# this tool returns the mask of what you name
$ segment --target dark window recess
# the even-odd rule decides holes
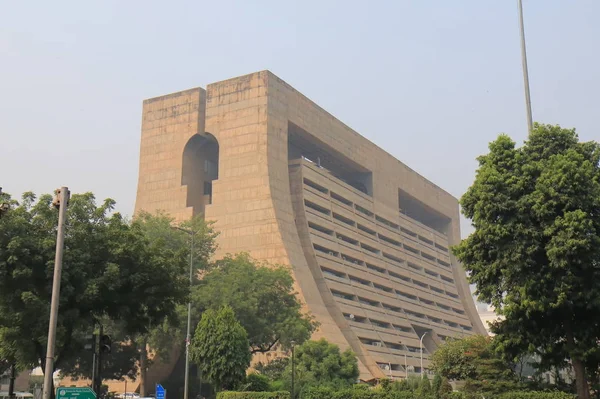
[[[459,297],[458,295],[450,292],[446,292],[447,295],[455,299],[458,299]]]
[[[323,193],[327,193],[328,191],[326,188],[308,179],[304,178],[303,180],[304,184],[314,189]]]
[[[327,268],[321,267],[322,272],[325,274],[331,275],[339,278],[346,279],[347,279],[345,274]]]
[[[372,319],[370,319],[371,323],[372,324],[378,327],[385,328],[390,328],[390,324],[385,322],[380,321]]]
[[[342,259],[348,262],[360,265],[363,265],[364,263],[363,261],[353,257],[343,254],[342,255]]]
[[[425,252],[421,251],[421,254],[425,259],[435,262],[436,258],[430,255]]]
[[[402,244],[398,241],[381,234],[378,234],[379,239],[383,241],[393,245],[401,248],[402,246]]]
[[[374,216],[373,212],[370,211],[363,207],[359,205],[355,204],[355,209],[360,212],[367,216],[372,217]]]
[[[428,284],[426,284],[420,281],[413,279],[413,283],[423,288],[428,288]]]
[[[439,259],[437,259],[438,264],[439,264],[446,267],[450,267],[450,264],[446,262]]]
[[[472,329],[472,327],[464,325],[460,325],[460,327],[467,331],[471,331]]]
[[[388,287],[378,284],[374,283],[373,286],[377,289],[390,293],[392,293],[394,290],[392,288]]]
[[[308,225],[310,228],[318,231],[325,234],[329,235],[333,235],[334,231],[329,229],[313,223],[309,221]]]
[[[394,312],[401,313],[402,311],[402,309],[398,307],[391,305],[383,303],[382,302],[382,306],[386,309]]]
[[[453,279],[443,275],[441,275],[441,279],[445,281],[450,283],[454,283],[454,280]]]
[[[458,327],[458,323],[452,322],[453,321],[444,320],[445,323],[450,326],[453,327],[457,328]]]
[[[348,225],[353,226],[355,225],[355,222],[352,220],[334,212],[333,215],[334,219],[338,220]]]
[[[407,314],[414,317],[421,318],[425,318],[425,316],[424,314],[410,311],[406,311]]]
[[[337,233],[336,236],[339,239],[343,241],[351,244],[357,246],[359,245],[359,242],[356,240],[341,234]]]
[[[435,243],[435,247],[440,250],[447,253],[448,252],[448,248],[445,247],[437,243]]]
[[[363,279],[358,278],[353,276],[349,276],[351,282],[368,286],[370,286],[370,282]]]
[[[388,220],[379,216],[376,216],[376,220],[385,225],[392,228],[397,230],[399,227],[399,225]]]
[[[363,304],[368,305],[375,307],[378,307],[379,303],[375,301],[370,300],[362,297],[358,297],[359,302]]]
[[[416,296],[402,291],[396,290],[396,294],[402,297],[412,300],[417,300],[417,298]]]
[[[388,342],[384,342],[384,343],[386,346],[387,347],[396,350],[401,350],[403,349],[402,345],[395,343]]]
[[[432,286],[430,287],[432,291],[443,294],[444,292],[444,290],[442,290],[436,287]]]
[[[401,227],[401,231],[404,233],[413,237],[417,237],[417,233],[414,232],[410,230],[403,227]]]
[[[411,280],[410,278],[399,274],[391,271],[388,271],[389,275],[396,278],[400,279],[407,282],[411,282]]]
[[[359,338],[360,342],[366,345],[379,347],[383,347],[383,343],[380,341],[360,337],[362,338]]]
[[[439,303],[436,302],[436,305],[440,308],[446,310],[450,310],[451,308],[449,306]]]
[[[454,308],[451,309],[456,313],[463,315],[466,313],[462,310]]]
[[[314,249],[320,252],[336,257],[338,257],[339,253],[330,249],[323,247],[317,244],[313,244]]]
[[[355,297],[353,295],[345,293],[335,290],[331,290],[332,295],[336,297],[348,300],[354,301],[355,299]]]
[[[408,251],[413,253],[415,254],[419,254],[419,251],[416,249],[412,247],[405,244],[404,245],[404,249],[408,250]]]
[[[420,348],[419,347],[407,346],[406,347],[408,351],[413,353],[420,352]]]
[[[412,332],[412,329],[410,327],[395,325],[394,323],[393,328],[399,331],[406,332]]]
[[[366,244],[362,243],[361,242],[361,247],[366,250],[375,254],[379,254],[380,252],[380,250]]]
[[[407,262],[407,265],[411,268],[418,271],[422,271],[423,269],[423,268],[411,262]]]
[[[367,324],[367,320],[366,318],[361,316],[353,315],[346,313],[344,313],[344,317],[349,320],[354,322]]]
[[[433,277],[437,278],[439,275],[436,273],[428,269],[424,269],[426,274],[427,274]]]
[[[330,214],[330,210],[326,208],[316,204],[310,201],[306,200],[304,202],[306,207],[307,207],[314,210],[324,214],[328,215]]]
[[[330,192],[331,197],[337,201],[338,201],[348,206],[352,206],[352,202],[341,196],[333,192]]]
[[[431,321],[435,323],[442,324],[442,320],[438,318],[432,317],[431,316],[429,317],[430,321]]]
[[[433,246],[434,242],[432,240],[428,239],[427,238],[420,235],[417,237],[422,241],[429,245]]]
[[[383,252],[383,257],[387,259],[391,260],[400,264],[401,264],[405,261],[404,260],[387,253]]]
[[[371,263],[366,263],[367,268],[371,270],[375,271],[382,274],[385,274],[386,269],[370,264]]]
[[[376,236],[376,232],[373,230],[367,227],[360,224],[357,224],[358,229],[371,235]]]
[[[420,302],[424,303],[428,305],[433,305],[436,304],[432,301],[424,298],[419,297]]]

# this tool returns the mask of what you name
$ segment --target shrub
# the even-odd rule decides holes
[[[286,391],[272,392],[244,392],[226,391],[222,391],[217,394],[217,399],[290,399],[290,393]]]
[[[513,391],[492,396],[494,397],[490,399],[575,399],[576,395],[558,391],[540,392],[542,391]]]
[[[248,391],[255,392],[263,392],[270,391],[270,382],[268,377],[257,373],[252,373],[247,375],[245,379],[244,383],[242,383],[243,391],[250,392]]]

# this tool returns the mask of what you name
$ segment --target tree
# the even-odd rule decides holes
[[[470,275],[470,282],[476,284],[479,298],[493,305],[505,319],[494,326],[493,330],[506,349],[514,355],[524,351],[536,352],[544,363],[559,365],[568,360],[574,368],[578,398],[589,399],[586,369],[590,367],[589,359],[596,357],[600,335],[600,256],[600,144],[593,142],[580,142],[574,129],[564,129],[557,126],[536,124],[525,144],[520,148],[505,134],[489,145],[489,153],[479,158],[479,167],[475,181],[461,199],[463,214],[472,221],[476,231],[453,250]],[[596,370],[599,364],[591,364]]]
[[[251,358],[247,333],[242,326],[236,319],[232,307],[226,306],[218,311],[210,309],[204,313],[195,333],[190,349],[191,360],[197,364],[203,375],[217,390],[232,389],[244,380],[246,370],[249,366]]]
[[[432,391],[434,395],[435,398],[440,398],[440,390],[442,383],[442,378],[440,374],[436,373],[434,377],[433,381],[431,385]]]
[[[83,356],[86,335],[91,334],[96,324],[105,319],[124,321],[123,330],[130,335],[146,333],[149,327],[174,314],[176,306],[188,299],[189,285],[185,271],[187,263],[184,254],[178,254],[159,242],[149,240],[139,224],[129,223],[118,213],[113,213],[114,201],[108,199],[98,206],[92,193],[72,195],[67,214],[65,244],[54,367],[74,370]],[[25,193],[20,203],[11,200],[11,210],[0,219],[0,327],[0,347],[8,347],[20,365],[31,367],[45,363],[47,335],[54,262],[56,229],[58,212],[52,205],[52,195],[42,195],[37,202],[34,193]]]
[[[231,306],[237,319],[247,331],[252,353],[271,351],[275,346],[280,345],[285,349],[290,347],[290,342],[295,341],[298,345],[308,339],[316,326],[311,317],[302,312],[302,306],[293,289],[294,281],[288,267],[259,263],[251,259],[248,254],[243,253],[233,256],[228,256],[216,262],[193,290],[193,302],[200,312],[209,309],[218,309],[224,306]]]
[[[418,391],[421,396],[426,396],[430,394],[432,390],[431,384],[427,375],[425,373],[421,379],[419,386]]]
[[[447,399],[453,391],[452,385],[450,383],[447,378],[442,378],[442,381],[438,391],[438,396],[442,399]]]
[[[495,347],[491,338],[478,335],[458,339],[446,341],[443,345],[439,346],[432,356],[432,364],[433,368],[440,376],[453,380],[494,380],[513,381],[515,377],[510,364],[505,361],[502,356],[495,351]]]
[[[356,383],[359,375],[358,364],[357,358],[349,348],[341,353],[338,346],[328,342],[325,338],[317,341],[311,340],[295,348],[295,390],[300,393],[309,387],[318,385],[339,388],[348,387]],[[290,387],[292,369],[291,364],[288,364],[284,376],[284,385],[289,391]]]

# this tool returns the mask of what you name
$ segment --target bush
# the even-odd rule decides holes
[[[246,392],[262,392],[271,391],[270,386],[270,382],[268,377],[257,373],[252,373],[247,375],[243,384],[241,385],[243,386],[242,390]]]
[[[217,399],[290,399],[290,393],[286,391],[272,392],[244,392],[226,391],[222,391],[217,394]]]
[[[555,391],[544,392],[538,391],[514,391],[512,392],[508,392],[497,395],[494,395],[492,399],[575,399],[576,395],[563,392]]]

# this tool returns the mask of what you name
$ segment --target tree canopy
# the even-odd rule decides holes
[[[193,290],[193,304],[201,311],[208,309],[218,309],[224,306],[231,306],[237,318],[247,332],[252,353],[266,352],[278,345],[288,349],[292,340],[299,344],[308,339],[316,326],[311,317],[302,311],[302,306],[293,288],[294,280],[288,267],[260,263],[250,258],[248,254],[243,253],[232,256],[228,256],[216,262]]]
[[[217,390],[232,389],[244,380],[251,358],[247,333],[236,319],[233,311],[228,305],[217,311],[210,309],[205,311],[195,333],[190,349],[191,360],[198,365],[203,375]]]
[[[77,375],[75,364],[81,364],[85,337],[93,332],[96,324],[107,319],[125,321],[120,327],[128,336],[147,333],[150,326],[160,325],[164,319],[175,315],[177,305],[186,301],[189,294],[186,253],[169,246],[164,240],[149,239],[141,222],[130,223],[118,213],[113,213],[114,201],[108,199],[98,206],[92,193],[72,195],[67,213],[65,245],[56,344],[55,367],[70,370]],[[58,211],[52,207],[52,195],[41,195],[38,200],[33,193],[25,193],[20,202],[10,200],[11,208],[0,220],[0,348],[11,353],[20,364],[29,367],[44,365],[53,274]]]
[[[600,332],[600,246],[600,145],[595,142],[580,142],[574,129],[564,129],[558,126],[536,124],[524,146],[518,148],[508,136],[502,135],[489,145],[489,153],[480,157],[475,181],[461,200],[463,214],[472,221],[476,231],[453,250],[470,275],[470,282],[476,284],[479,298],[493,305],[505,317],[492,328],[505,350],[514,354],[525,351],[534,352],[547,364],[562,364],[570,360],[575,372],[578,396],[585,399],[589,397],[586,371],[597,371]]]

